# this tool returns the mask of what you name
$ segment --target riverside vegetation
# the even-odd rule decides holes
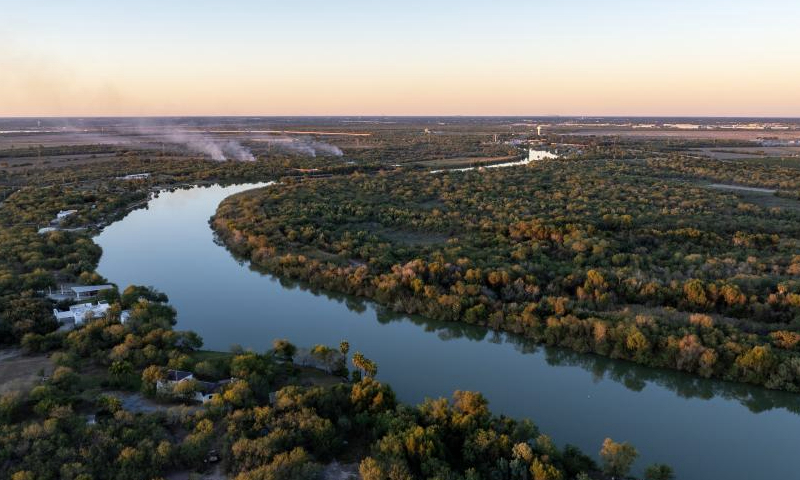
[[[302,279],[315,286],[367,297],[400,311],[505,330],[545,343],[630,361],[795,392],[800,391],[800,205],[772,206],[706,187],[701,179],[772,186],[789,198],[800,192],[800,169],[745,162],[735,165],[675,155],[647,160],[546,161],[519,168],[464,172],[359,174],[303,183],[290,182],[236,195],[222,202],[211,224],[231,251],[280,276]]]
[[[601,447],[602,466],[570,445],[560,450],[530,422],[493,416],[480,393],[456,392],[451,400],[437,399],[413,407],[397,403],[390,387],[372,378],[379,367],[356,353],[351,354],[358,371],[350,381],[330,386],[304,387],[296,384],[296,369],[290,361],[293,348],[281,341],[268,353],[240,352],[217,354],[200,351],[202,340],[194,333],[173,330],[176,312],[166,302],[166,296],[143,286],[105,292],[102,297],[113,305],[108,314],[72,331],[59,330],[50,312],[54,305],[40,293],[60,282],[103,283],[95,268],[101,253],[90,234],[142,201],[157,187],[206,181],[265,180],[267,173],[290,174],[290,169],[265,163],[227,164],[176,159],[152,162],[133,156],[103,164],[5,175],[6,189],[0,215],[3,227],[0,239],[0,338],[3,344],[21,346],[28,354],[49,355],[55,370],[32,389],[7,393],[0,398],[0,477],[15,479],[154,479],[178,471],[206,471],[217,452],[224,470],[237,479],[315,479],[333,459],[357,463],[365,480],[426,478],[447,479],[583,479],[625,475],[637,454],[631,445],[607,440]],[[237,378],[205,408],[181,408],[133,414],[109,390],[140,391],[152,396],[166,368],[192,370],[201,379]],[[83,230],[36,233],[60,209],[78,210],[64,227],[87,227]],[[146,164],[152,178],[130,182],[108,179]],[[672,478],[670,468],[658,464],[648,470],[648,478]],[[120,323],[120,310],[131,309],[130,321]],[[323,184],[307,183],[312,190]]]

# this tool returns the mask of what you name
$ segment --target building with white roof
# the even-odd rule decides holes
[[[76,299],[79,299],[93,297],[97,295],[104,290],[108,290],[114,288],[114,286],[106,284],[106,285],[75,286],[68,287],[73,292]]]
[[[56,217],[56,221],[60,221],[64,219],[73,214],[77,213],[77,210],[62,210],[57,213]]]
[[[88,320],[105,317],[110,307],[107,302],[101,301],[96,304],[88,303],[77,304],[71,306],[65,311],[53,310],[54,317],[61,323],[72,323],[76,326],[80,325]],[[123,324],[130,318],[130,312],[126,310],[121,312],[120,316],[120,320]]]
[[[117,178],[117,179],[126,180],[139,180],[146,179],[150,177],[150,173],[138,173],[136,174],[129,174],[124,176],[118,177]]]
[[[65,311],[60,311],[55,308],[53,312],[56,319],[62,323],[73,322],[76,326],[83,323],[85,320],[93,318],[100,318],[105,316],[110,306],[107,302],[99,302],[95,305],[88,303],[77,304],[69,307],[69,310]]]
[[[235,379],[216,381],[218,382],[206,382],[195,379],[192,372],[169,369],[166,373],[166,378],[157,380],[156,387],[157,392],[163,395],[173,395],[175,387],[182,382],[194,382],[195,391],[192,393],[190,398],[201,403],[206,403],[210,401],[220,393],[224,386],[232,382]]]

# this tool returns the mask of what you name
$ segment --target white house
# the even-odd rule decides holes
[[[101,301],[94,305],[91,303],[83,303],[70,306],[68,311],[60,311],[56,309],[53,310],[54,317],[61,323],[72,323],[76,326],[83,324],[87,320],[95,318],[101,318],[105,316],[111,306],[106,302]],[[120,320],[123,324],[130,318],[130,312],[126,310],[121,312],[120,316]]]
[[[193,376],[192,372],[168,369],[166,379],[156,381],[156,389],[158,393],[169,395],[173,394],[175,386],[183,382],[195,382],[196,389],[191,398],[197,402],[204,403],[210,401],[219,394],[221,387],[229,383],[232,380],[224,380],[216,382],[208,382],[197,380]]]
[[[60,222],[69,216],[74,214],[77,213],[77,210],[62,210],[57,213],[56,217],[56,221]]]
[[[162,380],[157,380],[156,386],[157,392],[164,393],[171,392],[172,388],[180,382],[194,380],[193,374],[187,371],[175,370],[171,369],[167,371],[166,379]]]
[[[99,318],[104,316],[110,307],[110,305],[106,302],[99,302],[95,305],[88,303],[77,304],[69,307],[69,310],[65,311],[60,311],[56,309],[53,310],[54,315],[59,322],[73,322],[76,326],[83,323],[87,318]]]

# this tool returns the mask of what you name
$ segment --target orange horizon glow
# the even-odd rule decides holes
[[[382,116],[484,115],[489,116],[695,116],[800,117],[800,64],[796,62],[800,33],[793,23],[800,6],[776,0],[765,0],[761,5],[737,6],[715,1],[687,16],[663,6],[648,6],[613,0],[624,11],[579,0],[581,8],[500,1],[496,10],[471,2],[428,8],[430,19],[415,14],[422,5],[368,7],[370,3],[352,2],[353,11],[319,2],[317,16],[292,7],[272,11],[253,2],[222,13],[202,2],[195,10],[145,1],[133,12],[98,2],[79,0],[73,6],[45,0],[50,9],[34,12],[32,5],[9,8],[9,20],[0,35],[0,116]],[[548,15],[564,22],[564,26],[534,21]],[[534,16],[506,14],[511,7]]]

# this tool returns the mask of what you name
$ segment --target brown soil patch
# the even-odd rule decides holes
[[[40,373],[44,373],[45,376],[50,376],[55,368],[49,358],[45,355],[35,355],[29,356],[25,355],[18,349],[5,349],[0,351],[0,394],[4,394],[16,390],[28,390],[40,382],[42,378]]]

